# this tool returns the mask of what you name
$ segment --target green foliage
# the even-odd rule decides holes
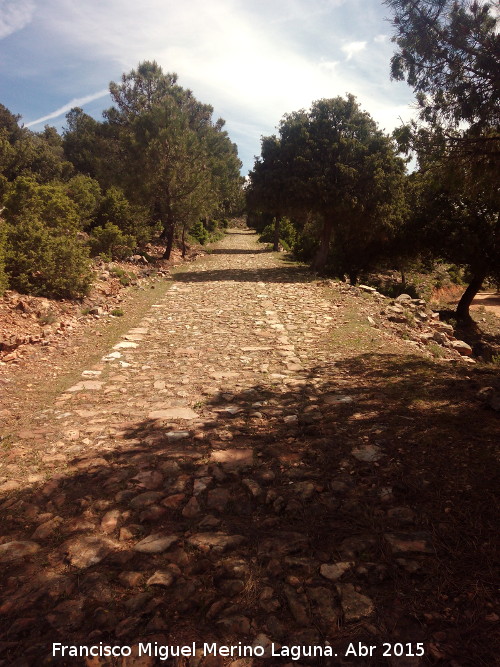
[[[137,277],[134,272],[129,272],[125,270],[120,267],[112,267],[109,272],[115,277],[119,278],[120,283],[124,286],[129,286]]]
[[[93,229],[90,236],[90,244],[92,255],[95,256],[100,255],[105,257],[109,260],[114,259],[118,260],[123,259],[133,254],[136,244],[135,236],[124,234],[119,227],[109,221],[103,227],[99,226]]]
[[[445,123],[451,127],[463,122],[467,123],[477,137],[485,128],[500,124],[500,91],[498,85],[498,76],[500,61],[500,35],[497,29],[498,13],[491,2],[469,2],[450,0],[385,0],[394,12],[395,41],[398,49],[391,62],[393,77],[399,80],[406,79],[416,92],[422,119],[434,125]]]
[[[445,352],[441,346],[436,343],[431,341],[427,346],[427,348],[432,355],[437,358],[441,358],[445,357]]]
[[[133,236],[135,240],[135,245],[143,245],[150,240],[155,229],[150,223],[148,217],[147,210],[143,207],[131,204],[121,189],[116,187],[112,187],[107,190],[103,196],[96,214],[95,221],[98,226],[104,227],[110,223],[116,226],[125,234],[129,236]]]
[[[463,271],[460,267],[455,264],[451,264],[447,269],[448,274],[452,282],[457,285],[464,285],[464,275]]]
[[[40,184],[31,176],[20,176],[11,185],[4,200],[5,206],[5,217],[8,222],[14,222],[17,218],[29,215],[37,217],[53,229],[65,229],[74,232],[80,228],[80,217],[78,207],[67,195],[65,186],[60,183]]]
[[[109,313],[113,316],[116,317],[120,317],[124,316],[124,312],[123,309],[119,308],[115,308]]]
[[[181,227],[183,239],[188,228],[201,218],[229,210],[241,189],[242,180],[239,174],[240,163],[237,157],[236,147],[230,142],[221,120],[212,122],[213,107],[202,104],[188,91],[177,85],[177,74],[164,74],[156,62],[143,62],[137,69],[123,75],[120,84],[110,83],[110,90],[115,106],[105,112],[106,120],[119,139],[124,160],[123,185],[132,201],[149,209],[152,220],[161,222],[162,235],[166,240],[165,258],[169,257],[176,231]]]
[[[189,235],[196,241],[202,245],[204,245],[208,242],[209,238],[209,233],[203,224],[201,220],[197,220],[191,227],[189,231]]]
[[[96,179],[103,190],[115,185],[123,184],[125,164],[122,156],[123,151],[116,128],[107,123],[99,122],[84,112],[81,108],[75,107],[66,115],[67,127],[63,134],[63,148],[65,157],[74,167],[78,172]]]
[[[437,160],[418,176],[418,184],[412,204],[411,224],[418,230],[418,238],[420,245],[430,250],[434,256],[461,267],[466,267],[471,275],[494,276],[499,275],[500,259],[500,246],[498,242],[500,230],[499,212],[500,204],[495,188],[477,189],[471,192],[466,191],[467,175],[458,163],[450,164],[447,160],[439,162]]]
[[[29,177],[23,176],[16,179],[10,188],[5,199],[5,218],[7,222],[7,236],[6,269],[11,287],[21,292],[56,298],[78,298],[87,293],[91,282],[91,275],[88,259],[88,250],[78,236],[79,224],[78,210],[75,204],[66,194],[63,184],[41,185]]]
[[[284,217],[279,222],[279,241],[285,250],[290,250],[294,248],[297,238],[297,232],[289,218]],[[275,231],[274,224],[271,225],[268,225],[263,229],[259,238],[259,241],[273,244]]]
[[[88,251],[74,232],[69,234],[67,229],[53,228],[38,218],[28,213],[18,216],[15,223],[8,226],[6,267],[11,287],[19,292],[54,298],[78,298],[87,294],[91,283],[91,273],[88,260]]]
[[[453,0],[385,0],[394,12],[394,40],[398,48],[392,60],[392,74],[394,78],[407,81],[414,89],[420,110],[419,121],[398,130],[396,134],[402,150],[416,152],[420,169],[416,182],[411,220],[419,246],[426,246],[436,256],[466,268],[470,274],[470,283],[457,307],[457,316],[468,319],[470,303],[488,275],[499,275],[500,251],[498,240],[500,233],[498,175],[500,168],[500,89],[498,85],[500,66],[500,33],[498,29],[499,12],[495,5],[487,2],[457,2]]]
[[[81,226],[85,231],[92,227],[102,198],[101,191],[99,184],[96,180],[88,176],[81,174],[77,174],[68,181],[66,188],[67,194],[73,202],[77,205],[81,222]]]
[[[242,208],[242,180],[236,146],[231,142],[221,119],[213,120],[213,107],[201,103],[188,91],[177,84],[177,74],[165,74],[155,62],[144,62],[109,87],[115,105],[105,113],[102,123],[75,107],[67,115],[67,127],[61,137],[53,127],[46,126],[42,132],[35,133],[19,126],[19,118],[0,104],[0,201],[8,227],[6,270],[14,288],[34,293],[60,296],[85,294],[90,278],[86,266],[88,252],[78,235],[86,231],[93,254],[121,259],[148,242],[161,230],[167,246],[165,257],[169,254],[175,238],[182,236],[183,242],[191,227],[201,243],[220,235],[219,226],[214,222],[200,227],[199,220],[216,220]],[[0,248],[0,289],[4,289],[5,281]],[[53,267],[56,261],[61,262],[58,271]]]
[[[247,201],[251,211],[279,218],[286,212],[292,220],[315,221],[310,227],[317,235],[314,243],[299,243],[303,247],[317,247],[312,267],[320,271],[329,266],[339,273],[348,273],[354,281],[361,270],[367,268],[384,253],[403,217],[403,198],[404,164],[397,156],[392,141],[378,129],[375,122],[367,113],[362,111],[352,94],[345,99],[340,97],[316,101],[308,112],[303,110],[286,115],[281,122],[279,137],[267,137],[262,140],[262,157],[258,159],[250,176]],[[302,237],[307,235],[302,229]]]

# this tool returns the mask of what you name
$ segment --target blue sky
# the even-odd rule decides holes
[[[413,96],[407,84],[390,81],[389,62],[395,46],[390,41],[389,11],[380,0],[183,0],[143,0],[141,4],[134,0],[0,0],[0,102],[22,117],[22,122],[37,132],[49,123],[61,130],[65,123],[64,113],[74,106],[82,106],[86,112],[98,118],[111,103],[107,90],[110,81],[116,81],[143,60],[156,60],[165,71],[176,71],[181,85],[192,90],[197,98],[215,107],[215,117],[223,117],[232,140],[237,144],[246,175],[260,151],[260,136],[274,134],[281,117],[286,113],[309,107],[314,100],[353,93],[384,130],[389,131],[411,117]]]

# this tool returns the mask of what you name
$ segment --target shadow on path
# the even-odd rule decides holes
[[[235,268],[207,270],[201,271],[184,271],[176,274],[176,280],[183,282],[222,282],[226,281],[249,282],[286,283],[307,282],[314,279],[314,275],[306,268],[285,266],[281,268],[239,269]]]
[[[186,421],[181,426],[155,419],[122,424],[122,446],[113,452],[73,460],[71,470],[38,489],[4,493],[1,507],[2,541],[32,539],[42,547],[36,554],[4,563],[0,578],[0,665],[51,665],[50,643],[135,645],[138,641],[177,645],[215,641],[228,645],[253,642],[259,632],[284,645],[324,644],[325,640],[342,652],[349,642],[430,642],[446,657],[462,664],[493,665],[498,653],[487,617],[496,602],[497,581],[493,566],[498,515],[494,497],[498,482],[494,445],[499,418],[474,398],[479,385],[493,382],[492,373],[437,364],[413,356],[367,354],[312,369],[294,386],[251,386],[238,393],[217,395],[196,409],[207,421],[194,432]],[[170,546],[155,545],[150,553],[134,548],[148,535],[175,536]],[[347,568],[338,583],[320,575],[320,564],[344,562]],[[381,656],[355,660],[356,665],[388,665]],[[360,617],[347,605],[345,596],[354,594]],[[353,456],[353,451],[381,454],[373,459]],[[71,659],[70,665],[90,664]]]
[[[243,249],[238,248],[234,249],[230,248],[223,248],[215,249],[211,250],[210,254],[215,255],[237,255],[241,254],[254,255],[272,252],[272,250],[268,248],[262,248],[258,247],[255,249]]]

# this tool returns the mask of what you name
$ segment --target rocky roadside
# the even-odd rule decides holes
[[[271,646],[329,646],[336,657],[294,659],[293,664],[409,665],[485,663],[495,653],[490,631],[498,621],[498,600],[488,568],[494,549],[490,531],[496,516],[492,500],[496,415],[474,400],[474,367],[434,363],[421,352],[408,354],[408,343],[366,322],[371,350],[356,348],[342,290],[334,296],[300,267],[289,265],[257,246],[254,235],[241,230],[228,235],[212,255],[186,268],[136,325],[121,336],[94,366],[80,369],[80,377],[57,395],[52,403],[5,433],[0,456],[1,565],[0,666],[52,664],[51,643],[136,646],[140,641],[176,646],[192,642],[261,647],[264,655],[246,659],[196,655],[162,662],[150,655],[137,660],[73,659],[68,664],[103,665],[292,665],[290,656],[272,657]],[[382,656],[382,642],[423,647],[426,655]],[[352,642],[381,647],[373,659],[345,653]],[[466,400],[469,420],[463,425],[458,413]],[[341,339],[350,353],[335,345]]]
[[[94,267],[94,281],[89,295],[80,301],[56,300],[20,294],[8,289],[0,299],[0,367],[10,364],[21,364],[29,359],[39,347],[51,348],[58,347],[61,341],[66,342],[78,331],[93,324],[96,320],[122,316],[121,306],[131,288],[143,290],[162,280],[171,279],[171,268],[193,260],[204,253],[193,249],[188,254],[186,261],[181,258],[180,252],[174,251],[170,261],[134,255],[128,261],[116,262],[96,261]],[[160,257],[161,253],[159,248],[149,247],[149,251]]]
[[[383,327],[390,330],[402,339],[414,343],[418,349],[429,351],[432,356],[448,360],[454,360],[461,359],[469,363],[474,363],[472,347],[465,342],[456,338],[453,325],[440,321],[439,313],[428,307],[425,300],[413,298],[409,295],[404,293],[393,299],[389,299],[374,288],[366,285],[353,286],[328,281],[327,285],[334,286],[342,293],[350,292],[356,295],[367,294],[373,298],[373,306],[370,310],[371,314],[367,316],[370,324],[375,327]],[[441,349],[436,351],[436,345]]]

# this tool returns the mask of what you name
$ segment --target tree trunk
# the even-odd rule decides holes
[[[164,236],[166,240],[166,248],[163,257],[163,259],[169,260],[170,258],[174,240],[174,234],[175,228],[173,224],[171,223],[164,228]]]
[[[320,246],[312,263],[311,269],[320,273],[323,271],[327,261],[329,252],[330,242],[333,230],[333,221],[329,220],[324,222],[320,242]]]
[[[476,273],[473,277],[470,283],[461,298],[457,306],[456,311],[457,318],[461,320],[470,320],[469,308],[474,298],[481,288],[486,275],[485,273]]]
[[[184,223],[182,229],[182,258],[184,258],[186,254],[186,241],[185,243],[186,229],[187,225],[188,224]]]
[[[273,251],[278,251],[279,249],[280,231],[280,219],[277,215],[275,218],[274,230]]]

